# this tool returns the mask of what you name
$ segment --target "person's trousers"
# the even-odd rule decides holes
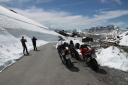
[[[23,47],[23,52],[24,56],[25,54],[29,54],[28,51],[27,47]]]
[[[34,51],[37,51],[37,48],[34,44],[33,48],[34,46]]]

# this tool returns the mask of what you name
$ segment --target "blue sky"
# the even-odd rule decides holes
[[[11,8],[28,17],[32,19],[41,23],[42,24],[51,28],[66,29],[82,29],[89,28],[93,26],[104,26],[113,24],[118,26],[124,28],[128,27],[128,0],[0,0],[0,4],[5,7],[10,8]]]

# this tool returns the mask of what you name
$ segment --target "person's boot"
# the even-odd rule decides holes
[[[39,51],[37,49],[36,47],[36,51]]]
[[[29,55],[28,51],[27,54],[28,55]]]

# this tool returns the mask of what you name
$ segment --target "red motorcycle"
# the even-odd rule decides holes
[[[95,55],[95,50],[90,47],[87,45],[81,45],[81,46],[80,50],[83,57],[83,59],[89,67],[93,69],[94,71],[98,71],[99,70],[99,66],[97,61],[93,55]]]

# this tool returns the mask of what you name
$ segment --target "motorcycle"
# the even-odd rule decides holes
[[[81,61],[81,59],[78,52],[77,52],[75,48],[71,49],[71,57],[76,59],[77,60]]]
[[[71,58],[70,51],[68,47],[64,47],[64,49],[58,49],[58,52],[60,56],[60,58],[63,64],[66,65],[67,68],[72,68],[74,66],[71,60]]]
[[[95,50],[91,48],[89,48],[91,49],[87,52],[83,54],[83,58],[86,63],[89,67],[95,71],[98,71],[99,70],[99,66],[97,60],[95,58],[97,57],[93,55],[95,55]]]
[[[99,70],[99,66],[96,59],[91,56],[92,57],[88,57],[86,63],[89,67],[95,71],[98,71]]]

